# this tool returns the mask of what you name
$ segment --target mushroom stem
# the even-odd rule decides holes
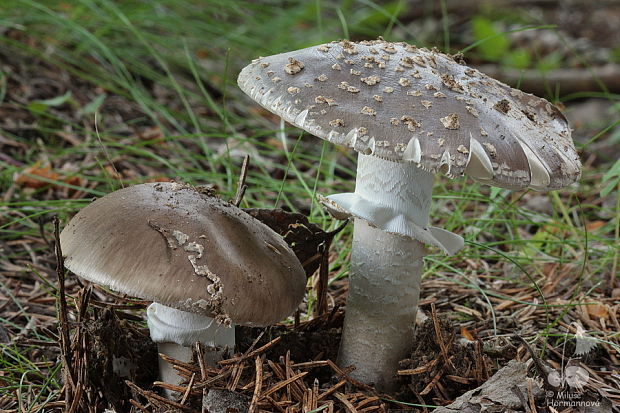
[[[419,241],[397,234],[392,234],[370,226],[366,220],[355,219],[349,286],[344,327],[338,361],[341,366],[355,365],[356,369],[350,375],[356,379],[366,383],[374,383],[377,388],[386,391],[392,390],[399,361],[409,356],[412,346],[413,333],[420,289],[420,280],[425,252],[425,248]]]
[[[393,389],[399,360],[408,357],[411,350],[423,262],[426,249],[422,242],[410,236],[398,234],[400,228],[411,227],[411,222],[423,232],[427,228],[432,189],[433,175],[409,163],[397,163],[359,154],[355,194],[348,194],[355,200],[348,204],[347,210],[355,215],[349,286],[345,320],[339,354],[339,365],[344,366],[355,365],[356,369],[351,374],[355,379],[368,383],[373,383],[381,390],[388,391]],[[389,232],[376,227],[380,221],[381,228],[389,228]],[[335,197],[341,199],[347,194],[341,194]],[[372,227],[367,220],[373,221]]]
[[[147,320],[152,340],[157,343],[159,352],[180,361],[187,362],[191,361],[192,353],[192,346],[198,341],[207,347],[205,354],[205,362],[212,367],[228,349],[234,349],[235,339],[234,325],[229,327],[217,323],[213,318],[172,308],[158,303],[152,303],[147,309]],[[180,377],[168,362],[159,359],[159,380],[172,384],[180,384]],[[166,392],[167,397],[171,397],[171,392]]]

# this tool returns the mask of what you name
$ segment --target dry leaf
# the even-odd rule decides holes
[[[601,318],[605,319],[608,318],[609,314],[609,309],[607,305],[600,303],[594,303],[596,304],[587,305],[586,308],[589,315],[593,318],[597,319],[597,320]]]
[[[155,182],[172,182],[174,181],[170,178],[166,177],[151,177],[147,179],[146,182],[150,183]]]
[[[205,59],[209,57],[210,53],[205,49],[198,49],[196,52],[196,57],[198,57],[200,59]]]
[[[467,340],[472,342],[475,341],[475,340],[473,336],[469,330],[465,327],[462,326],[460,330],[461,335]]]
[[[15,179],[15,183],[22,186],[36,189],[51,185],[51,184],[45,180],[52,180],[56,181],[60,180],[60,176],[58,173],[51,171],[50,166],[41,167],[38,163],[23,170]]]
[[[15,183],[27,188],[39,189],[48,186],[59,186],[49,182],[50,181],[60,181],[75,186],[83,186],[83,180],[79,177],[75,176],[63,178],[62,175],[54,171],[48,166],[41,167],[39,163],[36,164],[25,169],[15,177]]]
[[[601,220],[595,220],[597,221],[593,221],[586,223],[585,227],[587,231],[593,231],[598,229],[605,225],[605,222]]]
[[[309,222],[307,218],[303,215],[298,213],[288,212],[281,209],[269,209],[247,208],[243,210],[281,235],[294,252],[297,257],[304,267],[307,276],[311,276],[318,268],[320,264],[320,259],[319,246],[326,241],[334,236],[336,232],[327,233],[315,224]]]

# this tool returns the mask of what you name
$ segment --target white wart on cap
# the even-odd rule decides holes
[[[67,268],[81,277],[119,292],[157,302],[174,308],[215,318],[220,322],[247,325],[265,326],[279,321],[292,313],[304,296],[306,279],[304,270],[293,252],[278,234],[245,212],[218,198],[204,194],[189,185],[173,183],[149,183],[130,187],[113,192],[95,201],[80,211],[62,231],[60,238]]]
[[[257,59],[240,72],[238,80],[240,87],[258,103],[291,123],[335,144],[352,146],[358,152],[374,155],[387,160],[413,162],[428,172],[442,171],[451,178],[466,174],[486,184],[513,189],[530,187],[541,191],[565,187],[580,177],[580,162],[572,141],[567,121],[557,108],[544,99],[516,90],[465,65],[453,57],[439,52],[405,44],[377,40],[359,42],[339,41],[281,54]]]

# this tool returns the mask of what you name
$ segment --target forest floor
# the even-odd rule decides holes
[[[432,411],[487,383],[515,384],[499,393],[483,389],[484,402],[470,395],[458,411],[574,412],[620,412],[620,87],[620,6],[611,1],[596,2],[596,7],[568,1],[501,1],[492,9],[476,1],[390,3],[354,2],[341,8],[295,1],[285,6],[244,1],[229,4],[162,1],[124,7],[109,1],[52,2],[49,6],[22,0],[0,12],[0,412],[73,411],[218,411],[215,404],[268,412],[313,412]],[[251,157],[243,208],[277,208],[300,213],[327,232],[340,226],[319,207],[314,195],[352,190],[356,156],[345,149],[336,149],[290,127],[288,152],[276,135],[278,121],[235,88],[236,73],[253,58],[338,38],[375,38],[381,34],[389,40],[405,40],[454,52],[461,50],[469,63],[509,83],[548,98],[567,114],[583,165],[582,180],[568,189],[546,193],[493,189],[462,179],[437,178],[432,223],[464,236],[467,248],[451,258],[434,251],[426,259],[416,333],[410,357],[401,362],[396,394],[384,394],[349,377],[350,369],[335,364],[346,303],[351,224],[335,236],[328,254],[326,308],[318,309],[319,270],[309,278],[307,297],[295,317],[267,329],[237,328],[238,348],[216,367],[172,361],[186,382],[177,388],[156,381],[157,349],[149,339],[143,312],[148,302],[118,295],[68,274],[59,281],[54,244],[54,218],[59,217],[61,229],[74,213],[94,199],[123,186],[146,182],[174,180],[209,186],[227,200],[233,197],[244,154]],[[510,360],[527,363],[516,384],[494,375],[503,368],[517,368]],[[111,364],[120,357],[136,366],[128,377],[117,377]],[[566,378],[577,368],[586,376],[580,389],[568,387]],[[160,396],[163,387],[181,392],[175,401]],[[66,328],[59,325],[58,308],[68,311]],[[73,375],[68,382],[61,379],[62,366]],[[585,355],[577,348],[586,343]]]

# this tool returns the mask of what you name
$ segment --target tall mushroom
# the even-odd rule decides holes
[[[462,58],[402,43],[392,43],[380,40],[359,42],[337,41],[296,51],[256,59],[239,74],[238,82],[242,90],[261,105],[294,125],[335,144],[349,146],[359,152],[355,192],[332,195],[323,201],[335,217],[355,217],[347,309],[339,357],[340,365],[355,365],[354,377],[386,390],[392,388],[398,361],[405,357],[411,345],[425,244],[436,246],[449,255],[463,247],[462,237],[428,225],[434,173],[441,172],[452,178],[467,174],[479,182],[511,189],[530,188],[545,190],[562,188],[580,177],[580,163],[571,138],[567,121],[557,108],[545,100],[519,91],[464,65]]]
[[[158,343],[159,351],[181,360],[190,360],[192,345],[198,341],[221,350],[208,353],[213,364],[227,346],[231,351],[235,345],[234,324],[266,327],[293,313],[305,295],[306,278],[304,270],[293,252],[278,234],[237,207],[185,184],[171,183],[151,183],[133,186],[113,192],[91,203],[76,214],[62,232],[60,238],[67,268],[81,277],[119,292],[153,301],[146,311],[152,340]],[[161,379],[174,384],[178,378],[168,363],[159,362]]]

